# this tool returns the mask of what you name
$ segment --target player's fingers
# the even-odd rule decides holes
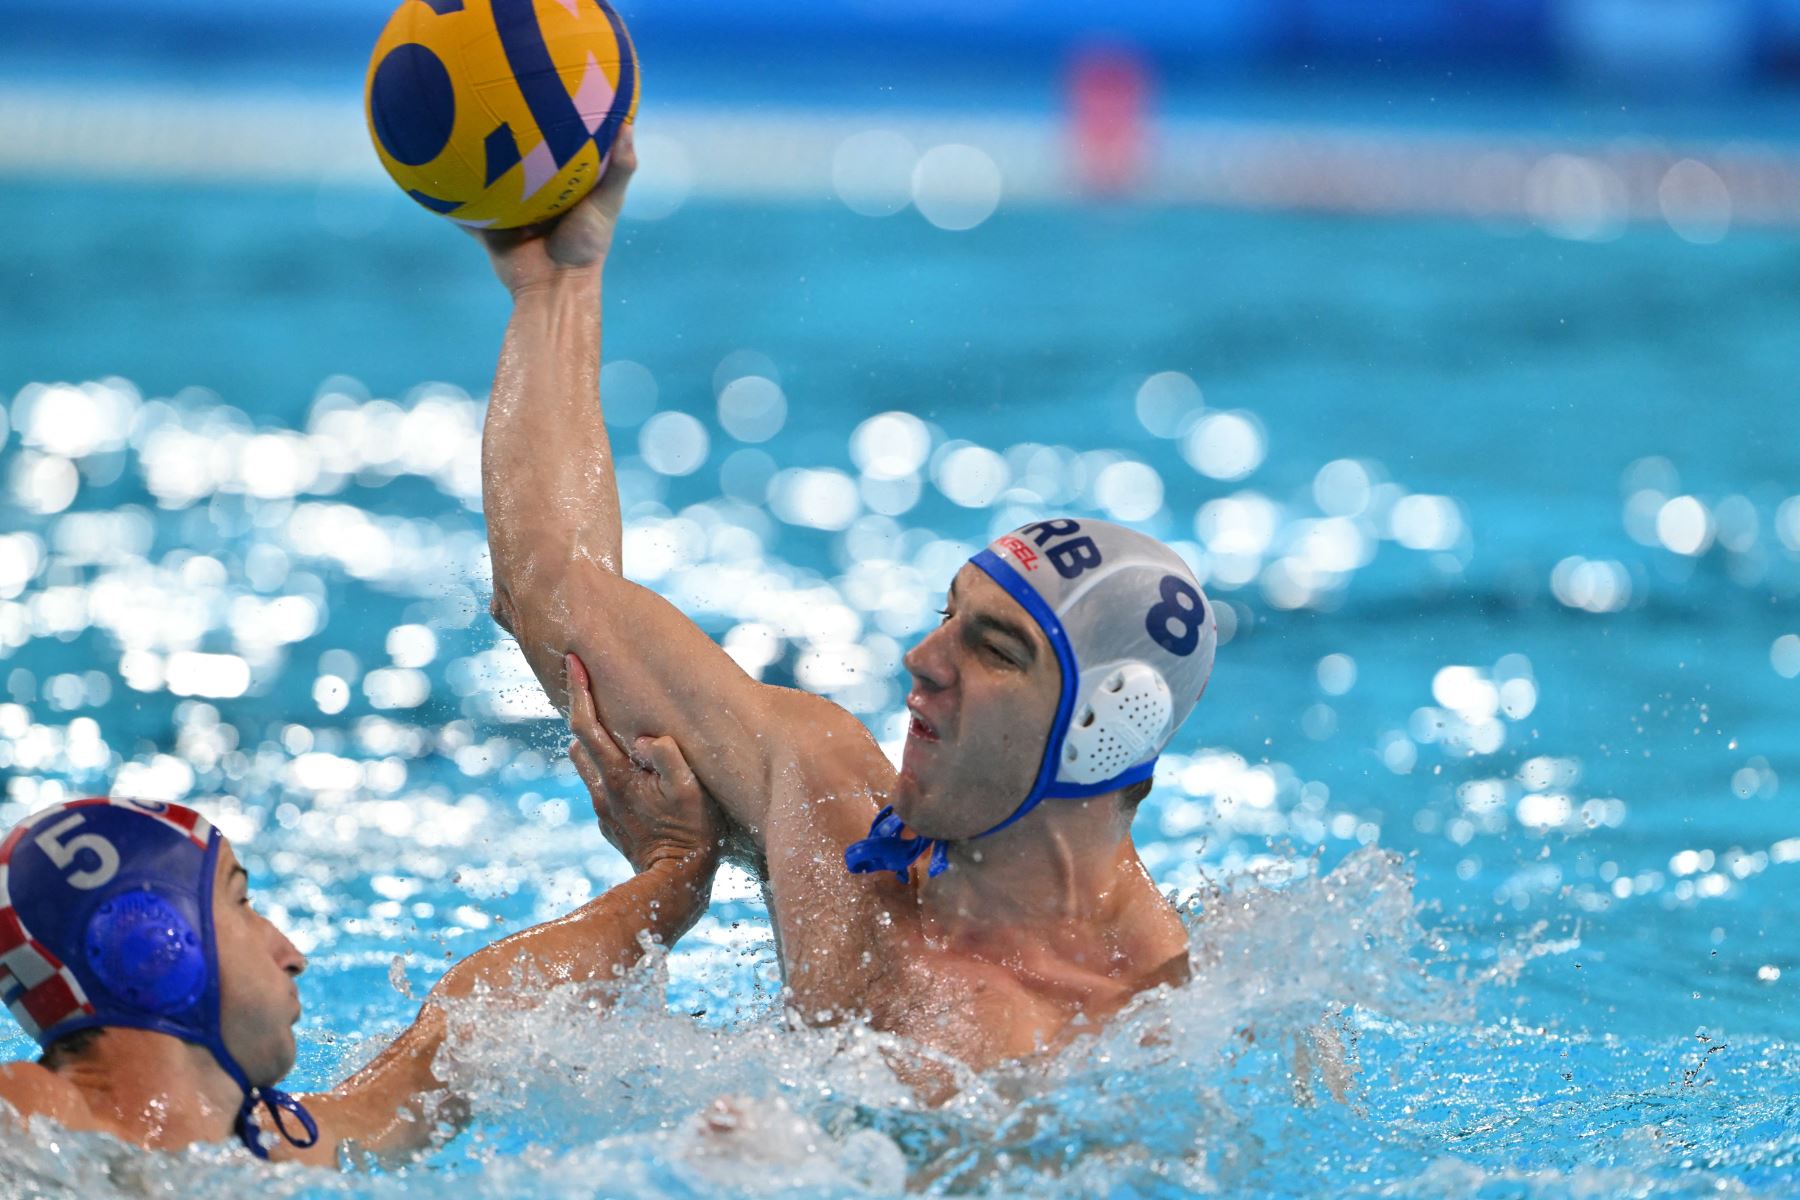
[[[674,739],[665,736],[654,738],[640,738],[635,745],[640,757],[647,759],[658,776],[665,794],[680,796],[700,790],[698,781]]]
[[[591,679],[583,663],[575,653],[566,653],[565,658],[565,682],[568,695],[570,720],[572,725],[578,722],[598,726],[598,715],[591,689]]]
[[[611,797],[604,801],[596,800],[594,810],[600,830],[607,841],[616,847],[622,847],[621,826],[611,805]]]
[[[605,785],[610,789],[619,790],[628,786],[630,777],[638,768],[631,758],[627,756],[611,733],[597,723],[588,729],[576,731],[578,740],[595,765]]]
[[[592,681],[579,657],[571,653],[565,656],[569,702],[569,722],[571,730],[589,750],[603,769],[610,773],[630,765],[616,738],[606,729],[599,716],[592,691]]]
[[[571,743],[570,757],[590,787],[600,787],[612,792],[620,792],[627,788],[638,769],[631,759],[621,750],[612,736],[601,728],[594,737],[579,737]]]
[[[615,144],[611,167],[620,170],[627,176],[635,172],[638,166],[638,160],[635,144],[634,126],[628,121],[621,129]]]
[[[569,750],[570,757],[589,791],[593,811],[604,838],[623,854],[627,848],[622,827],[616,817],[614,806],[617,802],[617,793],[609,786],[610,782],[591,753],[578,741],[573,741]]]
[[[581,740],[576,739],[571,741],[568,750],[569,757],[577,772],[592,794],[605,791],[605,780],[599,764]]]
[[[604,822],[612,819],[612,808],[626,792],[632,778],[637,772],[629,760],[607,737],[600,744],[603,748],[610,747],[611,762],[605,761],[588,745],[578,739],[570,743],[569,756],[582,780],[589,790],[594,809]]]
[[[603,211],[616,215],[627,187],[638,166],[638,161],[630,125],[625,125],[616,139],[604,172],[592,194],[591,202]]]

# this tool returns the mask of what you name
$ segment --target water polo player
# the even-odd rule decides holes
[[[118,799],[82,800],[33,813],[0,844],[0,999],[46,1051],[39,1063],[0,1064],[0,1116],[46,1117],[72,1130],[107,1133],[144,1148],[169,1149],[238,1137],[257,1156],[334,1166],[346,1145],[385,1157],[425,1148],[462,1123],[465,1106],[433,1069],[446,1033],[445,1003],[478,987],[511,990],[520,971],[556,982],[605,979],[640,958],[643,932],[671,944],[705,909],[716,859],[717,819],[694,787],[665,787],[609,746],[575,755],[594,792],[602,826],[639,872],[574,913],[491,944],[445,972],[413,1025],[362,1069],[327,1094],[295,1098],[277,1089],[296,1059],[293,1026],[301,1012],[297,982],[306,962],[290,941],[251,906],[246,871],[218,830],[191,808]],[[575,725],[592,742],[597,719],[577,706]],[[676,761],[671,743],[650,753],[664,764]]]
[[[942,626],[908,654],[913,722],[898,773],[855,717],[820,697],[759,684],[667,601],[623,578],[621,514],[602,408],[597,402],[602,272],[634,158],[628,139],[595,194],[545,234],[487,236],[491,262],[514,299],[484,433],[484,485],[498,620],[514,634],[552,699],[565,700],[563,654],[575,650],[598,679],[601,714],[618,738],[666,733],[684,749],[700,781],[760,851],[792,1005],[810,1020],[856,1015],[979,1066],[1053,1045],[1078,1017],[1103,1019],[1147,986],[1187,976],[1185,930],[1140,863],[1128,830],[1159,753],[1203,692],[1216,650],[1216,623],[1195,579],[1180,557],[1153,539],[1101,521],[1043,520],[996,541],[955,576]]]

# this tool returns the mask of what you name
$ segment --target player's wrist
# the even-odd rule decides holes
[[[657,880],[659,899],[656,906],[660,911],[660,935],[669,945],[679,939],[702,917],[710,904],[713,881],[718,860],[717,849],[713,847],[676,850],[647,864],[637,877]]]
[[[715,844],[658,843],[641,851],[637,865],[638,874],[660,876],[674,883],[688,886],[709,885],[719,863],[719,847]]]
[[[516,306],[527,301],[598,298],[606,255],[602,255],[593,262],[579,265],[552,265],[509,283],[509,291]]]

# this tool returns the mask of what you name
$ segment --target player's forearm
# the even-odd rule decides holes
[[[550,983],[581,982],[610,979],[636,962],[644,954],[641,939],[645,934],[667,946],[674,943],[707,909],[716,859],[710,854],[660,861],[567,916],[537,926],[490,945],[450,969],[433,990],[433,1000],[466,996],[482,983],[495,992],[510,992],[520,971]]]
[[[441,1132],[460,1129],[469,1118],[464,1101],[436,1074],[434,1062],[449,1032],[444,1002],[464,998],[484,984],[491,997],[529,1008],[530,996],[517,985],[608,980],[632,966],[642,956],[644,935],[670,946],[706,912],[715,863],[711,855],[697,855],[661,861],[567,916],[521,932],[474,953],[450,969],[437,984],[414,1025],[367,1066],[328,1095],[310,1101],[324,1133],[317,1151],[288,1156],[321,1163],[335,1160],[337,1142],[352,1140],[360,1150],[386,1157],[427,1148]]]
[[[498,365],[484,433],[483,452],[484,499],[496,585],[520,604],[545,573],[554,573],[575,554],[587,556],[615,574],[620,570],[621,530],[617,490],[598,388],[601,354],[600,267],[560,272],[516,294]]]

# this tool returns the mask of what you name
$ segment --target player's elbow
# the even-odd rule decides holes
[[[509,592],[497,583],[489,609],[490,615],[497,625],[510,635],[517,637],[517,615]]]
[[[496,564],[493,576],[493,599],[489,609],[496,623],[517,639],[524,627],[536,628],[548,622],[550,626],[566,624],[572,612],[582,610],[604,614],[612,609],[619,597],[635,589],[605,565],[579,551],[547,553],[517,564],[504,571]]]

